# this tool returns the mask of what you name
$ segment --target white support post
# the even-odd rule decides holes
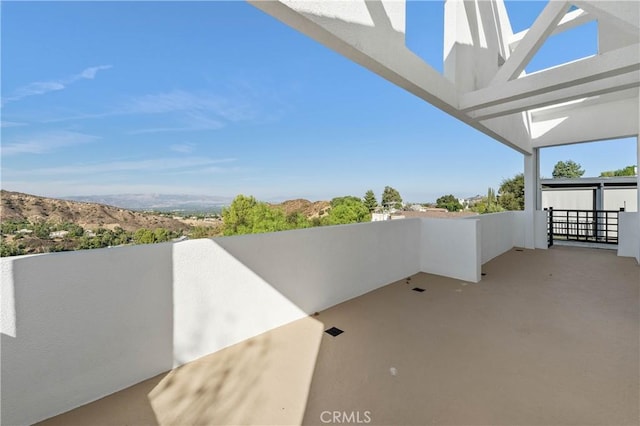
[[[524,156],[524,176],[525,208],[525,248],[534,249],[536,240],[536,212],[539,206],[538,202],[539,196],[539,149],[535,148],[532,154]]]

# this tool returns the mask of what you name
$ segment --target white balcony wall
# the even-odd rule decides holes
[[[525,224],[526,216],[524,211],[507,211],[503,212],[467,217],[462,220],[475,220],[479,221],[480,237],[480,246],[481,264],[484,264],[496,257],[515,247],[525,247]],[[535,224],[535,249],[547,249],[547,235],[546,231],[547,223],[547,215],[546,211],[536,211],[534,216]]]
[[[619,237],[618,246],[618,256],[633,257],[640,263],[640,213],[636,212],[619,212],[618,233]]]
[[[470,219],[436,219],[426,218],[422,219],[421,239],[421,268],[423,272],[436,274],[473,282],[479,282],[481,277],[481,260],[480,223],[476,218]]]
[[[522,247],[524,244],[523,234],[519,240],[516,229],[517,215],[524,212],[501,212],[499,213],[486,214],[476,217],[480,221],[481,259],[481,263],[483,264],[516,246]]]
[[[420,219],[411,219],[329,227],[273,233],[230,237],[211,240],[195,240],[176,244],[174,252],[175,338],[176,364],[187,362],[292,321],[350,299],[420,271]]]
[[[519,213],[509,213],[485,219],[412,219],[309,229],[277,233],[185,241],[181,243],[138,246],[8,258],[1,259],[2,319],[2,425],[31,424],[100,398],[187,362],[421,271],[471,281],[479,281],[481,260],[507,248],[511,241],[523,240]],[[492,232],[481,232],[481,227],[507,230],[508,236]],[[482,247],[491,247],[492,252],[482,255]],[[480,235],[499,239],[483,242]]]
[[[30,424],[66,411],[156,375],[171,368],[173,356],[172,339],[173,306],[172,299],[172,244],[154,245],[70,252],[2,259],[2,307],[1,366],[2,372],[1,425]]]

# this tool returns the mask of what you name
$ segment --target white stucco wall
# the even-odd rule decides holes
[[[476,216],[464,219],[472,219],[480,221],[480,241],[481,263],[483,264],[515,247],[524,247],[525,243],[525,225],[526,215],[524,211],[509,211]],[[542,211],[536,211],[534,215],[535,221],[535,233],[534,237],[535,243],[535,248],[547,249],[546,221],[546,212]]]
[[[275,233],[225,238],[217,240],[222,247],[296,303],[303,311],[310,313],[329,307],[420,271],[420,219],[408,219],[404,220],[336,226]]]
[[[603,206],[605,210],[618,210],[624,207],[626,212],[637,212],[638,194],[638,190],[634,188],[604,188],[603,193]]]
[[[276,327],[329,307],[420,271],[420,219],[411,219],[319,228],[273,233],[191,241],[176,244],[174,252],[175,338],[176,364],[187,362]]]
[[[514,212],[502,212],[500,213],[486,214],[476,217],[480,222],[481,260],[482,264],[511,249],[516,245],[515,220],[515,216]]]
[[[172,271],[171,244],[154,245],[72,252],[1,259],[2,267],[2,354],[1,424],[6,425],[30,424],[63,412],[163,372],[172,367]]]
[[[318,228],[267,234],[185,241],[181,243],[138,246],[8,258],[1,259],[2,318],[2,425],[30,424],[82,405],[202,356],[421,271],[476,282],[480,280],[481,254],[480,219],[405,219],[392,221]],[[497,229],[503,228],[498,218],[518,218],[517,212],[483,220]],[[496,244],[502,249],[508,245],[501,238]],[[522,236],[512,229],[514,239]],[[515,221],[507,219],[509,229]]]
[[[173,279],[174,316],[173,335],[173,366],[175,367],[305,316],[304,312],[267,282],[220,246],[219,240],[209,239],[198,239],[178,243],[173,246],[173,260],[174,264]]]
[[[594,189],[560,190],[543,189],[541,194],[542,196],[542,208],[546,208],[553,207],[554,209],[573,210],[593,210],[593,205]]]
[[[480,222],[476,219],[437,219],[423,218],[421,232],[421,271],[441,275],[473,282],[479,282],[481,277],[481,261]]]
[[[640,226],[637,225],[640,223],[640,213],[636,212],[621,212],[619,215],[618,232],[619,230],[618,253],[617,251],[618,256],[633,257],[640,263]]]
[[[534,226],[533,233],[533,247],[528,248],[541,249],[548,249],[547,218],[547,212],[543,210],[535,210],[533,213]],[[512,211],[511,213],[513,218],[514,230],[514,247],[525,247],[525,230],[527,217],[525,211]]]
[[[2,317],[2,425],[30,424],[66,411],[124,388],[179,365],[420,271],[420,219],[405,220],[321,228],[257,235],[187,241],[179,243],[116,248],[1,259]]]
[[[514,247],[525,247],[525,243],[526,215],[525,211],[512,211],[511,213],[513,218],[514,230]],[[538,230],[537,226],[535,229]]]

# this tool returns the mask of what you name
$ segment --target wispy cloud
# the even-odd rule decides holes
[[[265,116],[270,116],[272,112],[265,112],[264,99],[242,88],[231,93],[219,94],[203,91],[195,91],[175,90],[129,97],[119,105],[108,111],[70,116],[46,120],[46,122],[57,122],[107,118],[118,116],[128,116],[143,115],[152,116],[163,115],[163,126],[144,127],[131,130],[127,133],[134,135],[138,134],[168,132],[182,132],[204,130],[216,130],[222,128],[231,123],[243,122],[264,121]]]
[[[179,144],[174,144],[169,147],[170,150],[175,152],[187,154],[192,153],[196,147],[195,144],[189,143],[183,143]]]
[[[104,70],[112,68],[112,65],[100,65],[102,66],[91,67],[87,68],[80,73],[75,76],[73,76],[71,80],[68,82],[71,82],[82,79],[94,79],[98,71]]]
[[[189,92],[181,90],[175,90],[168,92],[145,95],[131,98],[124,107],[122,112],[137,114],[155,114],[177,112],[189,112],[197,116],[199,114],[205,116],[215,115],[226,120],[233,121],[240,120],[250,115],[251,106],[237,98],[233,99],[226,97],[209,93],[205,93]]]
[[[83,179],[59,179],[34,181],[20,180],[9,180],[3,179],[2,184],[3,189],[44,196],[55,197],[91,195],[126,194],[176,194],[187,195],[214,194],[218,196],[233,196],[222,189],[209,186],[205,183],[198,185],[187,185],[159,183],[115,182],[88,182]]]
[[[170,92],[154,94],[150,94],[136,97],[130,99],[125,106],[125,111],[130,113],[139,114],[155,114],[179,111],[187,111],[207,109],[217,107],[218,101],[216,97],[208,96],[199,96],[193,93],[180,90],[176,90]]]
[[[80,80],[93,80],[98,72],[99,71],[112,68],[112,65],[99,65],[101,66],[90,67],[85,69],[79,73],[75,74],[62,79],[55,80],[34,82],[18,88],[14,91],[12,95],[6,98],[2,98],[2,105],[22,99],[27,97],[46,94],[50,92],[62,90],[66,88],[71,84]]]
[[[98,139],[96,136],[75,132],[61,130],[63,131],[56,131],[46,132],[24,137],[11,141],[2,144],[0,151],[3,156],[7,156],[23,154],[46,154],[61,148],[88,143]]]
[[[24,126],[26,125],[26,123],[18,122],[4,121],[0,121],[0,127],[3,128],[15,127]]]
[[[54,167],[36,168],[26,171],[18,171],[14,170],[8,171],[12,176],[18,176],[26,174],[33,176],[44,176],[81,175],[114,174],[129,172],[134,172],[139,173],[160,172],[164,173],[168,172],[210,167],[215,165],[234,162],[236,160],[232,158],[216,159],[196,157],[180,157],[176,158],[161,158],[141,160],[134,160],[88,163],[59,166]]]
[[[132,134],[210,130],[217,130],[232,122],[247,121],[253,119],[256,115],[256,108],[255,104],[239,97],[227,97],[209,93],[188,92],[181,90],[145,95],[132,98],[121,108],[120,113],[125,114],[138,114],[142,115],[163,114],[172,114],[177,125],[138,129],[128,132]]]
[[[163,115],[164,119],[162,123],[168,125],[140,128],[128,131],[127,134],[133,135],[153,133],[174,132],[183,132],[209,130],[215,130],[225,127],[228,122],[235,121],[249,120],[254,116],[250,111],[253,107],[240,101],[209,93],[197,93],[178,90],[164,92],[131,97],[112,110],[98,113],[82,114],[46,120],[44,122],[51,123],[92,119],[98,119],[121,116],[150,115]]]
[[[182,116],[177,119],[180,123],[173,127],[156,127],[133,130],[127,133],[131,135],[167,132],[183,132],[207,130],[216,130],[224,127],[225,123],[221,121],[204,117],[196,116],[192,114],[187,114],[186,116]]]

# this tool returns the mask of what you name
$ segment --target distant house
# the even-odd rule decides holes
[[[378,212],[377,214],[375,211],[372,215],[371,221],[373,222],[376,221],[382,221],[389,220],[392,218],[391,217],[390,213]]]
[[[541,179],[541,195],[542,207],[567,210],[618,210],[623,209],[628,212],[637,212],[638,193],[637,177],[633,176],[623,177],[601,177],[566,179]]]
[[[55,231],[50,233],[49,236],[51,238],[62,238],[69,234],[69,231],[62,230],[60,231]]]
[[[464,199],[463,198],[463,202],[460,203],[464,206],[469,206],[469,207],[474,205],[477,204],[482,201],[484,197],[480,195],[476,195],[476,196]]]

